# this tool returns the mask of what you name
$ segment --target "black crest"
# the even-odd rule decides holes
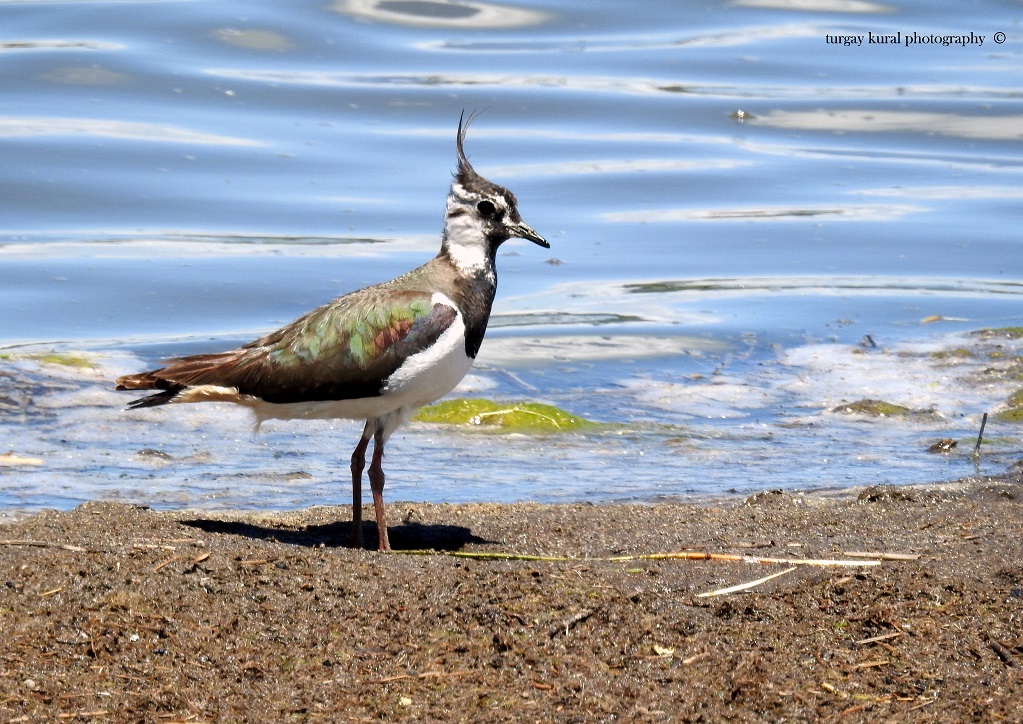
[[[464,109],[460,116],[456,141],[458,160],[458,168],[455,176],[458,183],[468,191],[484,195],[494,195],[499,194],[503,195],[514,205],[515,201],[514,196],[505,188],[493,183],[482,177],[475,171],[468,160],[464,151],[464,140],[469,127],[480,115],[481,111],[473,111],[466,117]]]

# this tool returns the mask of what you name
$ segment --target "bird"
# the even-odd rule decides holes
[[[126,407],[130,410],[182,403],[228,402],[252,409],[258,425],[268,419],[364,419],[364,428],[350,460],[353,499],[351,546],[362,549],[362,479],[369,442],[374,442],[369,473],[380,551],[390,550],[383,496],[385,477],[382,464],[385,446],[392,433],[420,407],[432,403],[455,388],[471,368],[483,341],[497,290],[496,253],[503,242],[516,237],[549,249],[551,244],[521,219],[513,192],[478,175],[464,152],[465,133],[478,114],[462,112],[456,135],[457,165],[446,201],[440,251],[426,263],[394,279],[349,292],[309,312],[284,327],[232,350],[173,358],[160,368],[116,378],[116,390],[157,390],[155,394],[133,400]]]

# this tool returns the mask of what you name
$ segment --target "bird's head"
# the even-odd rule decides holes
[[[470,115],[468,119],[460,118],[457,136],[458,168],[447,200],[443,249],[461,267],[484,266],[483,258],[489,258],[491,265],[498,245],[511,238],[527,239],[547,249],[551,245],[520,218],[514,194],[507,189],[491,182],[479,175],[470,164],[464,152],[464,136],[475,115]]]

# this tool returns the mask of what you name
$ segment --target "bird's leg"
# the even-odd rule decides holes
[[[376,430],[374,437],[374,448],[372,460],[369,470],[369,476],[372,492],[378,532],[378,550],[383,551],[390,550],[388,535],[386,524],[383,496],[383,491],[385,480],[382,464],[384,445],[384,439],[383,428]]]
[[[351,457],[352,486],[353,496],[351,543],[353,548],[363,548],[362,513],[362,504],[361,485],[362,475],[365,465],[365,453],[371,436],[364,433]]]

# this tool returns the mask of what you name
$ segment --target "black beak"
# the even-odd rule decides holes
[[[530,227],[523,222],[518,222],[520,223],[508,225],[506,229],[510,237],[526,239],[544,248],[550,248],[550,244],[541,236]]]

